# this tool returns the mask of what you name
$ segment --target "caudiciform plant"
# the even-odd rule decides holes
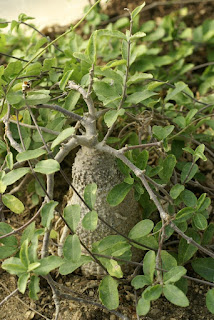
[[[144,4],[138,7],[126,17],[93,32],[88,40],[84,40],[74,32],[84,18],[93,26],[94,16],[100,15],[93,5],[83,19],[53,41],[44,36],[38,39],[38,30],[27,22],[31,17],[21,14],[18,21],[12,20],[10,33],[1,34],[0,47],[5,46],[3,54],[10,57],[6,65],[0,66],[1,120],[1,138],[0,207],[1,212],[0,233],[0,258],[5,259],[2,264],[3,269],[18,276],[18,290],[24,294],[28,286],[30,298],[38,299],[40,277],[44,277],[51,287],[56,308],[55,320],[59,316],[59,298],[75,299],[62,291],[49,273],[56,268],[61,275],[68,275],[81,266],[84,274],[103,276],[99,288],[100,307],[108,309],[123,319],[127,318],[115,310],[119,304],[118,285],[122,280],[128,282],[141,294],[136,307],[139,316],[149,313],[151,301],[157,299],[162,295],[172,303],[184,307],[190,305],[187,296],[187,279],[201,282],[212,288],[214,276],[214,253],[209,247],[212,243],[214,227],[210,214],[214,187],[204,182],[203,165],[208,171],[213,162],[213,95],[211,91],[214,74],[212,63],[208,63],[205,71],[194,80],[197,87],[197,99],[186,83],[186,73],[194,71],[194,64],[185,62],[197,49],[196,42],[206,44],[208,60],[212,58],[211,47],[214,40],[212,29],[213,21],[209,20],[195,29],[188,28],[178,19],[186,13],[183,9],[174,14],[164,17],[158,25],[152,20],[140,25],[139,17]],[[10,213],[4,213],[4,207],[19,215],[29,210],[29,205],[23,206],[24,192],[29,195],[31,206],[37,208],[36,214],[29,213],[29,221],[15,230],[9,222]],[[61,175],[72,191],[64,208],[54,199],[55,172]],[[64,158],[79,148],[72,169],[72,182],[61,167]],[[144,273],[132,276],[122,273],[128,265],[134,266],[140,258]],[[206,296],[206,303],[210,312],[214,313],[214,289],[209,289]],[[188,262],[202,279],[190,278],[184,265]],[[32,36],[24,35],[21,29],[22,23],[33,29]],[[65,226],[62,232],[55,231],[60,219]],[[170,240],[174,244],[173,251],[167,251]],[[1,22],[1,28],[6,27],[10,22]],[[132,258],[132,247],[138,251]],[[53,242],[59,247],[58,252],[53,247]]]

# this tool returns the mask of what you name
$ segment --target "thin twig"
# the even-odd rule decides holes
[[[0,306],[1,306],[12,297],[19,292],[17,287],[17,289],[16,289],[12,292],[9,291],[9,290],[1,281],[0,284],[5,290],[5,291],[10,292],[9,295],[6,297],[0,302]],[[43,315],[39,312],[30,306],[26,304],[23,300],[16,296],[13,298],[15,298],[26,307],[26,308],[31,310],[37,314],[41,317],[47,320],[51,320],[50,319]]]
[[[40,105],[35,106],[32,108],[41,109],[43,108],[50,109],[63,113],[66,116],[74,119],[78,121],[82,121],[83,119],[84,118],[79,115],[69,111],[57,105],[40,104]]]
[[[156,146],[161,146],[162,142],[163,141],[158,141],[160,142],[156,142],[143,144],[131,146],[128,146],[128,145],[118,150],[123,153],[124,153],[130,150],[138,149]]]
[[[41,131],[51,134],[55,135],[59,135],[60,132],[58,131],[51,130],[47,128],[43,127],[40,126]],[[27,124],[20,122],[19,121],[19,125],[30,129],[36,130],[36,126]],[[10,120],[11,123],[17,124],[17,121],[13,120]]]

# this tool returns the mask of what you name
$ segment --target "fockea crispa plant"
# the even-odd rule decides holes
[[[123,264],[131,263],[131,246],[135,246],[145,254],[142,265],[144,274],[136,276],[131,283],[141,296],[137,304],[137,311],[140,316],[149,313],[151,302],[163,296],[173,304],[184,307],[189,304],[186,294],[188,269],[183,266],[190,262],[195,272],[212,287],[214,274],[213,253],[209,247],[212,243],[214,228],[210,218],[211,202],[213,187],[206,184],[203,168],[209,160],[213,164],[213,96],[210,92],[213,66],[209,65],[204,73],[197,75],[199,98],[187,83],[186,71],[190,72],[195,66],[190,61],[198,40],[210,52],[214,35],[209,32],[213,22],[205,21],[200,27],[189,29],[178,21],[186,13],[182,10],[165,17],[157,25],[154,20],[139,24],[139,15],[143,5],[133,11],[129,19],[121,20],[93,32],[89,40],[85,40],[71,31],[59,38],[57,43],[62,52],[50,45],[44,51],[45,37],[38,40],[35,30],[30,40],[31,45],[26,51],[26,44],[29,40],[19,29],[17,34],[13,33],[20,24],[11,23],[12,33],[3,37],[11,49],[11,56],[21,51],[25,60],[32,61],[26,66],[26,61],[8,61],[6,68],[0,66],[2,110],[1,118],[4,122],[5,137],[0,141],[1,162],[0,185],[2,204],[17,214],[23,214],[24,205],[19,198],[19,193],[13,195],[13,185],[20,185],[27,176],[32,179],[27,184],[27,190],[32,196],[32,202],[39,210],[24,228],[20,242],[7,220],[0,224],[1,237],[0,257],[4,260],[2,268],[18,276],[18,288],[23,294],[28,286],[30,297],[34,299],[38,298],[40,276],[45,277],[51,285],[50,272],[56,268],[61,275],[68,275],[84,264],[94,261],[101,264],[109,274],[102,279],[99,288],[99,295],[102,302],[108,309],[116,309],[119,304],[118,284],[124,276],[122,269]],[[68,153],[77,146],[83,146],[110,154],[118,159],[118,167],[125,180],[112,188],[107,197],[108,204],[113,208],[121,203],[132,190],[143,209],[143,219],[132,228],[128,235],[112,234],[93,244],[90,256],[82,255],[80,238],[75,233],[80,220],[80,207],[76,205],[66,206],[61,217],[70,229],[71,235],[67,236],[62,248],[62,257],[51,255],[49,249],[49,237],[56,241],[58,235],[54,228],[54,217],[60,214],[53,196],[54,180],[53,173],[58,172],[64,175],[60,164]],[[96,231],[99,213],[94,210],[96,186],[92,184],[86,188],[83,198],[89,210],[82,223],[82,227],[92,232]],[[212,289],[207,292],[206,303],[209,311],[213,313],[214,294]],[[24,96],[21,89],[23,78],[32,80],[31,90]],[[166,250],[168,241],[179,240],[174,256]],[[161,219],[152,221],[154,214],[158,209]],[[34,218],[41,216],[40,225],[35,225]],[[40,254],[38,248],[39,239],[44,243]],[[20,32],[25,41],[19,42]],[[127,32],[122,32],[123,28],[130,28]],[[60,295],[55,287],[55,295]],[[207,256],[201,257],[200,251]],[[44,53],[40,61],[41,51]],[[43,198],[46,202],[41,206]]]

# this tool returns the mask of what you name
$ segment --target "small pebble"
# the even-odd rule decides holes
[[[116,320],[116,316],[113,314],[111,315],[110,316],[110,320]]]

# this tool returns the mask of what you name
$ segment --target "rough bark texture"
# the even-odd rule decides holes
[[[110,207],[107,202],[106,199],[108,192],[117,184],[123,181],[123,177],[117,168],[115,158],[110,155],[96,151],[96,150],[83,147],[78,152],[74,162],[72,172],[73,184],[80,194],[83,195],[86,184],[97,183],[97,198],[95,206],[95,210],[97,211],[99,216],[124,235],[128,235],[129,231],[135,224],[141,220],[141,212],[138,204],[134,198],[134,194],[131,190],[123,202],[119,205],[115,207]],[[85,230],[79,222],[77,233],[81,240],[91,249],[92,243],[93,243],[109,235],[114,234],[115,233],[100,221],[98,221],[98,225],[95,231],[92,232]],[[82,271],[86,276],[93,275],[99,275],[103,274],[103,269],[96,263],[93,262],[82,266]],[[73,194],[70,200],[68,200],[68,204],[80,204],[81,208],[81,221],[88,211],[88,210],[80,200],[76,194]]]

